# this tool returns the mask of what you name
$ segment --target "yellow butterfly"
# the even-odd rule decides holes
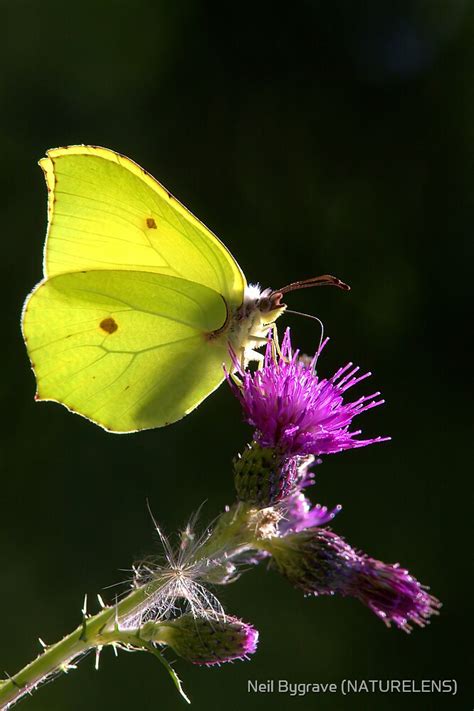
[[[112,432],[129,432],[167,425],[187,415],[222,383],[224,376],[223,364],[230,368],[229,346],[245,362],[262,357],[254,349],[264,344],[267,331],[284,310],[283,294],[297,288],[322,284],[345,285],[329,275],[289,285],[277,291],[248,286],[242,270],[224,245],[156,180],[133,161],[113,151],[95,146],[71,146],[50,150],[41,161],[48,189],[48,230],[44,253],[44,277],[26,300],[23,311],[23,333],[37,381],[37,400],[54,400]]]

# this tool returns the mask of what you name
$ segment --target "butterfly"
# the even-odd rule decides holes
[[[262,357],[255,349],[266,342],[266,334],[287,307],[281,302],[284,294],[294,289],[326,283],[347,288],[342,282],[328,275],[291,284],[277,291],[248,285],[240,267],[223,243],[147,172],[131,160],[114,151],[96,146],[78,145],[48,150],[41,162],[48,190],[48,227],[44,253],[44,277],[27,298],[23,308],[22,331],[37,382],[36,400],[54,400],[111,432],[123,433],[164,426],[178,420],[193,410],[224,381],[224,366],[232,370],[231,349],[244,364]]]

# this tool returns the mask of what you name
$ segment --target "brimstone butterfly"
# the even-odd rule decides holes
[[[245,363],[260,356],[253,350],[263,344],[269,328],[286,307],[281,302],[283,293],[299,287],[325,283],[346,286],[330,275],[296,283],[276,292],[249,286],[238,264],[220,240],[211,232],[148,173],[131,160],[109,149],[81,145],[49,150],[40,163],[45,174],[48,191],[48,228],[44,254],[44,278],[27,298],[23,311],[23,333],[37,382],[37,400],[54,400],[112,432],[127,432],[163,426],[186,416],[220,385],[224,377],[223,364],[231,368],[230,347]]]

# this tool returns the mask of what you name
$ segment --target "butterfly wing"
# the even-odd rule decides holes
[[[40,283],[29,297],[24,307],[23,332],[37,381],[37,400],[56,400],[112,432],[127,432],[162,426],[180,419],[193,409],[223,381],[222,363],[229,361],[227,341],[214,333],[225,325],[228,313],[223,297],[207,286],[173,276],[141,271],[99,270],[56,275]]]
[[[108,149],[91,146],[70,146],[50,150],[40,164],[44,171],[49,192],[48,211],[49,221],[44,262],[44,274],[48,277],[63,273],[87,270],[117,270],[148,271],[182,278],[202,284],[222,294],[231,310],[241,305],[246,284],[244,275],[232,255],[214,234],[210,231],[149,174],[128,158]]]

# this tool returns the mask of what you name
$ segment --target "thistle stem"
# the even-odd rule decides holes
[[[88,617],[84,614],[83,622],[71,633],[55,644],[47,646],[37,658],[14,675],[0,682],[0,710],[9,708],[26,694],[31,694],[42,683],[55,674],[62,672],[67,672],[74,660],[82,656],[88,651],[106,644],[123,641],[121,633],[116,628],[116,622],[145,602],[148,597],[163,584],[159,579],[133,591],[114,606],[105,608],[95,615]],[[137,637],[137,648],[143,647]]]
[[[199,550],[200,557],[207,557],[212,558],[217,555],[225,553],[230,554],[236,554],[242,547],[247,548],[253,544],[253,537],[250,531],[250,521],[252,520],[254,511],[249,505],[239,502],[224,513],[220,515],[217,521],[210,537]]]
[[[83,612],[83,621],[75,630],[60,641],[47,647],[37,658],[11,677],[0,682],[0,711],[9,708],[26,694],[32,694],[43,682],[61,672],[66,672],[72,668],[72,663],[92,649],[99,650],[103,646],[115,643],[149,651],[153,646],[146,634],[146,625],[141,629],[124,631],[119,628],[119,624],[125,617],[145,604],[150,597],[163,585],[163,581],[158,577],[133,590],[113,606],[106,607],[94,616],[88,616]],[[255,511],[247,505],[240,503],[221,515],[209,538],[197,553],[198,557],[221,558],[228,560],[245,548],[255,547],[252,543]],[[166,625],[161,630],[155,627],[152,643],[166,643]],[[159,651],[155,649],[157,656],[161,656]]]

